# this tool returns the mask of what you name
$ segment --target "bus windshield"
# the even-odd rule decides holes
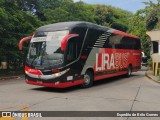
[[[65,35],[66,36],[69,32],[67,31],[58,31],[54,32],[40,32],[35,34],[35,35],[32,39],[30,43],[29,51],[27,57],[27,61],[26,61],[30,66],[37,67],[48,67],[57,68],[62,66],[64,62],[64,53],[65,52],[61,51],[61,41]]]

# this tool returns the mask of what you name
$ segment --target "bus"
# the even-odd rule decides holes
[[[22,50],[23,43],[28,40],[30,40],[30,43],[28,53],[26,56],[25,73],[25,80],[27,84],[50,87],[59,88],[64,88],[73,86],[80,85],[85,88],[91,87],[94,81],[108,78],[121,75],[131,76],[132,72],[137,72],[141,67],[141,47],[140,38],[121,31],[87,22],[79,21],[74,21],[72,22],[64,22],[47,25],[41,27],[36,30],[32,36],[27,37],[20,40],[19,45],[19,49]]]

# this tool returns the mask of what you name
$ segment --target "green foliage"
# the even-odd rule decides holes
[[[96,23],[102,25],[106,25],[106,26],[110,27],[124,31],[127,31],[128,29],[128,25],[127,27],[128,21],[128,20],[132,15],[133,14],[129,12],[121,9],[110,6],[102,5],[92,5],[84,3],[80,1],[75,3],[71,0],[35,0],[37,1],[28,2],[28,6],[27,8],[30,8],[31,4],[34,4],[35,6],[36,11],[35,15],[37,15],[43,22],[48,23],[53,23],[67,21],[86,21]],[[25,6],[22,8],[26,8],[27,7]],[[31,11],[30,11],[30,12],[34,13]],[[28,9],[31,10],[33,9]]]
[[[157,0],[157,3],[155,3],[150,0],[149,2],[143,2],[146,4],[146,8],[144,10],[145,19],[146,25],[146,29],[149,31],[155,29],[160,29],[160,21],[159,23],[160,19],[160,11],[159,13],[160,9],[160,0]]]
[[[44,16],[45,20],[47,23],[51,23],[67,21],[86,21],[95,22],[94,18],[94,14],[93,13],[94,9],[91,5],[85,4],[82,2],[73,3],[73,1],[69,0],[63,1],[61,0],[61,4],[56,4],[56,2],[51,2],[52,6],[48,5],[48,4],[43,6],[48,6],[42,9],[41,10],[42,16]],[[56,7],[51,7],[54,6]]]
[[[126,31],[128,30],[128,26],[127,26],[129,22],[128,20],[128,18],[129,20],[132,15],[133,14],[127,11],[123,10],[122,10],[118,8],[115,8],[111,6],[100,5],[96,5],[95,8],[95,14],[96,18],[95,19],[97,24],[103,25],[114,28],[119,30]]]
[[[144,17],[142,13],[141,15],[141,11],[139,11],[134,15],[133,16],[130,20],[129,26],[129,30],[128,32],[134,35],[136,35],[140,37],[141,38],[141,42],[142,50],[145,54],[146,56],[150,56],[150,50],[151,44],[150,46],[150,41],[147,36],[146,33],[145,20],[144,22],[145,16]]]
[[[16,60],[21,58],[21,54],[18,50],[18,43],[20,39],[24,37],[32,34],[33,32],[37,27],[41,26],[41,21],[37,18],[31,14],[26,12],[22,11],[18,5],[16,0],[9,1],[5,0],[6,1],[0,2],[0,20],[1,18],[0,25],[0,37],[1,35],[0,42],[0,61],[5,60],[2,58],[6,58],[6,61],[11,62],[11,61],[15,61],[16,63]]]
[[[0,0],[0,37],[1,35],[0,42],[0,61],[5,58],[8,61],[15,61],[20,58],[22,59],[22,54],[18,50],[18,43],[20,39],[26,36],[32,35],[35,29],[45,24],[49,24],[66,21],[86,21],[91,22],[124,31],[124,32],[128,31],[128,32],[141,37],[142,41],[142,48],[148,56],[149,54],[149,48],[150,44],[147,38],[146,34],[146,30],[154,28],[158,28],[159,24],[158,25],[160,19],[158,9],[159,11],[158,5],[151,2],[145,4],[151,7],[139,11],[134,15],[130,12],[117,8],[111,6],[103,5],[93,5],[87,4],[83,2],[73,2],[73,0]],[[150,8],[154,8],[153,12]]]
[[[52,22],[50,23],[61,22],[69,20],[67,19],[69,15],[70,14],[66,11],[60,8],[57,8],[53,10],[47,9],[44,10],[44,15],[48,21]]]
[[[148,63],[147,64],[149,68],[152,68],[152,62],[153,64],[151,57],[149,60],[148,58]]]
[[[157,3],[154,3],[150,0],[149,2],[145,2],[143,3],[147,6],[145,7],[147,8],[139,10],[135,15],[133,15],[130,21],[129,26],[129,31],[127,31],[133,34],[141,37],[142,51],[144,51],[144,53],[148,56],[150,56],[150,52],[151,44],[150,39],[147,37],[146,32],[147,31],[153,30],[156,29],[160,29],[160,11],[159,13],[160,9],[160,0],[157,0]]]

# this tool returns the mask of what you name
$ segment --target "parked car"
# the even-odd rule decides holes
[[[142,60],[141,65],[143,66],[147,66],[148,60],[147,56],[142,56]]]

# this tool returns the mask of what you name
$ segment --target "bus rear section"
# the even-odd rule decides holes
[[[133,36],[123,32],[113,29],[101,26],[86,22],[62,22],[64,23],[59,23],[43,26],[37,29],[32,37],[27,38],[20,41],[21,48],[23,43],[26,40],[30,40],[30,44],[28,53],[26,58],[25,73],[25,79],[27,84],[37,85],[42,86],[60,88],[64,88],[79,85],[86,88],[92,86],[94,80],[98,80],[111,77],[125,74],[130,76],[132,72],[135,72],[139,70],[141,65],[141,53],[140,42],[139,37]]]

